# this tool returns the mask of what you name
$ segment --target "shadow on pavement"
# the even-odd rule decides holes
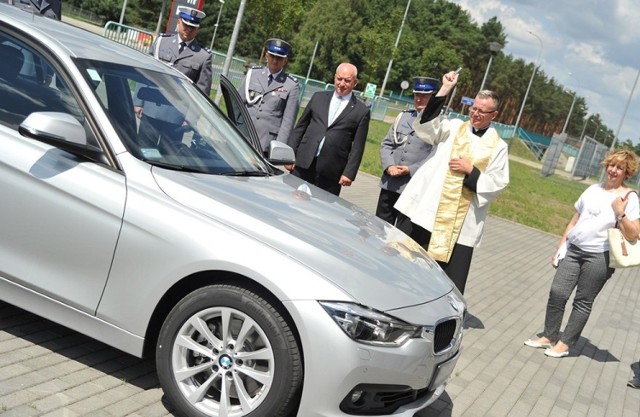
[[[145,391],[153,389],[159,389],[159,383],[155,369],[154,359],[141,359],[100,342],[58,324],[9,304],[0,300],[0,330],[15,337],[31,343],[50,352],[43,355],[59,355],[75,363],[89,367],[105,375],[111,376]],[[167,412],[173,411],[163,398],[161,401]],[[82,372],[81,367],[76,367],[76,372]],[[50,360],[54,362],[60,362],[56,359]],[[38,373],[38,368],[33,370]]]
[[[429,407],[415,414],[414,417],[451,417],[452,415],[453,404],[451,399],[445,391],[436,402]]]
[[[484,329],[485,327],[483,323],[479,318],[468,312],[467,313],[463,325],[463,329]]]
[[[568,357],[573,357],[584,356],[593,360],[604,363],[611,362],[620,362],[620,360],[609,352],[609,350],[605,349],[601,349],[596,346],[592,344],[590,340],[584,337],[580,337],[574,349],[570,353]]]

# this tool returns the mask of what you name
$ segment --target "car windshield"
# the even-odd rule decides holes
[[[104,62],[76,59],[78,65],[126,147],[132,155],[153,165],[169,169],[224,175],[263,176],[272,172],[269,165],[254,150],[222,113],[184,77],[179,74],[172,75],[140,68]]]

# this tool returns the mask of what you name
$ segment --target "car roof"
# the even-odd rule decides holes
[[[151,55],[146,54],[96,34],[75,26],[23,10],[17,7],[6,4],[0,3],[0,26],[19,30],[26,36],[36,39],[50,50],[64,56],[116,63],[126,65],[133,65],[158,71],[170,71],[170,68],[154,59]]]

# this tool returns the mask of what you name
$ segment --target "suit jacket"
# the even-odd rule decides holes
[[[265,67],[257,66],[250,69],[240,85],[239,92],[253,120],[264,151],[268,151],[270,142],[276,140],[287,143],[297,117],[299,108],[298,97],[298,82],[288,74],[282,71],[268,84],[269,70]]]
[[[369,127],[370,113],[369,108],[352,95],[348,104],[332,124],[328,127],[328,112],[333,92],[317,92],[312,97],[295,127],[289,139],[289,144],[294,149],[296,157],[296,165],[306,169],[310,167],[316,155],[319,146],[324,136],[324,143],[316,163],[316,172],[326,178],[338,180],[342,174],[350,179],[355,180],[363,154]]]
[[[158,59],[166,63],[184,74],[194,82],[200,90],[209,96],[212,82],[212,60],[211,53],[194,40],[180,53],[179,49],[181,41],[178,34],[169,35],[163,34],[158,36],[150,48],[149,53],[153,55]]]

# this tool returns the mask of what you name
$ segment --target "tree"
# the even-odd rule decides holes
[[[118,2],[115,0],[82,0],[80,5],[83,9],[90,10],[97,15],[101,17],[106,21],[119,21],[120,15],[121,13],[122,3]]]
[[[341,62],[350,62],[362,70],[364,47],[361,36],[362,24],[361,18],[355,12],[349,3],[341,0],[318,1],[307,13],[299,33],[294,36],[294,44],[298,50],[296,60],[290,66],[290,71],[299,74],[305,74],[310,63],[316,41],[320,44],[314,60],[314,66],[310,77],[323,81],[331,82],[336,68]],[[344,28],[345,22],[348,22],[349,30],[338,30],[338,28]],[[361,71],[360,76],[361,81],[366,78]]]
[[[460,66],[464,67],[457,89],[455,107],[460,107],[458,97],[474,96],[481,84],[491,52],[488,46],[489,42],[496,42],[504,46],[509,42],[503,26],[496,16],[479,25],[458,5],[446,0],[412,0],[398,45],[394,48],[408,0],[249,0],[246,6],[235,50],[235,55],[246,59],[251,63],[258,63],[262,55],[265,39],[276,37],[291,42],[293,52],[288,69],[292,74],[307,75],[316,42],[318,47],[310,77],[325,82],[332,82],[335,69],[340,62],[350,62],[358,67],[361,84],[372,83],[382,85],[390,59],[393,63],[386,85],[386,92],[401,91],[400,83],[415,76],[428,76],[440,79],[444,73]],[[542,69],[538,67],[520,122],[520,127],[548,136],[561,131],[574,96],[563,91],[564,87],[546,75]],[[498,51],[493,58],[491,72],[484,87],[496,91],[502,98],[497,122],[515,124],[535,64]],[[129,0],[124,24],[155,31],[162,7],[163,0]],[[233,32],[241,0],[225,0],[216,36],[215,49],[226,51]],[[108,20],[118,20],[123,0],[68,0],[71,4],[90,10]],[[217,0],[206,0],[203,7],[207,16],[200,28],[197,40],[208,47],[221,5]],[[576,134],[581,131],[588,113],[586,100],[578,95],[568,127],[569,132]],[[163,31],[169,10],[165,9],[161,22]],[[604,139],[605,125],[597,138]]]

